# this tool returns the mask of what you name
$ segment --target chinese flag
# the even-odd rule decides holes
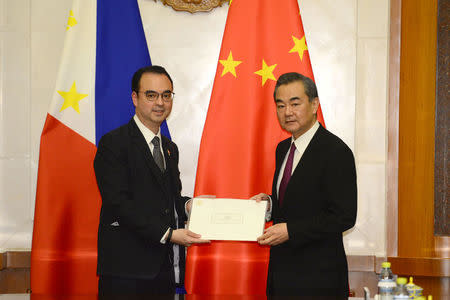
[[[196,180],[195,195],[213,195],[230,198],[248,198],[260,192],[270,193],[275,166],[275,150],[278,142],[288,137],[288,133],[282,130],[277,120],[273,94],[276,81],[281,74],[288,72],[298,72],[314,80],[311,64],[297,0],[233,0],[230,5],[210,103],[201,142]],[[269,248],[260,246],[254,242],[214,242],[209,245],[194,246],[189,248],[186,270],[186,288],[189,293],[206,294],[218,294],[265,295]],[[323,117],[319,106],[318,119],[323,124]]]

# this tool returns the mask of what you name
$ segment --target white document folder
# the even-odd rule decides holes
[[[216,240],[254,241],[263,233],[265,221],[265,215],[267,208],[267,201],[256,202],[255,200],[234,199],[226,198],[194,198],[193,201],[188,226],[189,230],[202,235],[201,239]]]

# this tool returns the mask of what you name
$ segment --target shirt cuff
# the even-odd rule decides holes
[[[266,211],[265,218],[265,219],[267,222],[271,220],[272,209],[273,207],[272,200],[270,196],[268,195],[269,200],[268,200],[270,204],[270,208],[269,211]]]
[[[188,218],[189,218],[190,214],[190,212],[188,212],[187,207],[188,202],[192,201],[194,199],[192,198],[190,199],[189,200],[185,202],[184,209],[185,207],[185,213]]]
[[[161,244],[166,244],[168,235],[170,230],[170,227],[169,227],[163,236],[160,241]]]

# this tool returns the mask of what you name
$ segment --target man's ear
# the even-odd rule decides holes
[[[314,114],[316,114],[318,110],[320,102],[318,97],[315,97],[312,101]]]
[[[134,91],[133,90],[131,95],[133,103],[136,108],[137,105],[137,93]]]

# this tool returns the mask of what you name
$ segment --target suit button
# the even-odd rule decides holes
[[[168,210],[170,209],[165,209],[164,213],[165,211],[165,215],[166,213],[168,215],[170,211]]]

